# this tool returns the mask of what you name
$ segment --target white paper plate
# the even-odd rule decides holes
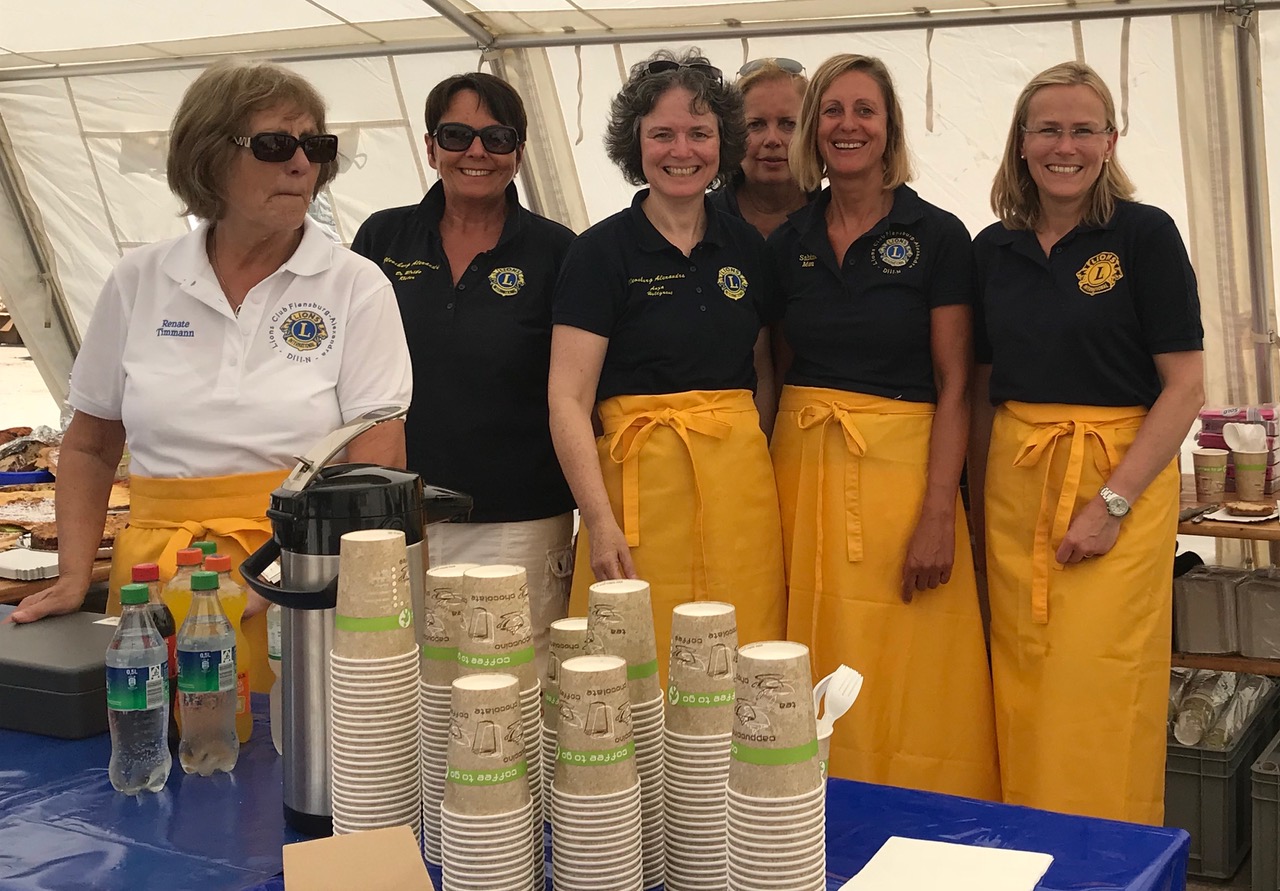
[[[1251,523],[1262,522],[1274,519],[1280,516],[1280,512],[1273,508],[1272,512],[1264,516],[1253,517],[1237,516],[1229,513],[1226,508],[1219,508],[1219,509],[1203,515],[1206,520],[1240,523]]]

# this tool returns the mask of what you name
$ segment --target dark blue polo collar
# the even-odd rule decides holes
[[[650,189],[641,189],[635,195],[629,209],[629,215],[637,234],[637,245],[641,250],[652,253],[670,249],[674,247],[654,226],[643,211],[642,204],[650,193]],[[722,247],[727,243],[718,212],[712,204],[709,198],[704,196],[704,211],[707,222],[706,229],[700,243],[707,243]]]

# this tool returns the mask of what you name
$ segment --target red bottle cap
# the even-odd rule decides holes
[[[133,566],[131,572],[132,583],[141,583],[158,581],[160,577],[158,564],[152,563],[141,563]]]

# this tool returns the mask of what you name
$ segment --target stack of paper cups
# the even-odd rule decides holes
[[[728,891],[754,891],[763,887],[776,891],[822,891],[826,886],[824,784],[820,766],[808,648],[788,641],[768,641],[741,646],[736,674],[736,699],[727,794]]]
[[[550,804],[553,844],[553,880],[556,891],[641,891],[643,876],[641,829],[641,790],[636,766],[626,662],[618,656],[579,656],[560,664],[560,679],[557,757]]]
[[[641,789],[644,889],[655,888],[663,883],[665,866],[664,803],[664,694],[660,685],[649,583],[640,580],[616,579],[593,583],[589,589],[588,612],[588,650],[621,657],[626,661],[637,767]]]
[[[445,798],[441,809],[443,846],[443,885],[450,891],[529,891],[533,886],[533,864],[529,856],[534,831],[524,744],[524,729],[517,678],[511,674],[495,673],[460,677],[453,682]]]
[[[420,769],[417,747],[418,725],[415,690],[419,671],[404,533],[396,530],[365,530],[341,536],[334,646],[330,653],[330,694],[331,722],[329,730],[334,832],[339,834],[399,825],[409,825],[417,835],[421,832]]]
[[[726,603],[707,601],[681,604],[673,610],[665,738],[665,790],[666,888],[670,891],[702,891],[725,888],[727,880],[726,829],[726,784],[728,778],[735,692],[734,673],[737,662],[737,635],[735,607]]]
[[[440,809],[444,794],[451,705],[451,684],[458,674],[458,645],[462,632],[466,600],[461,584],[464,572],[477,564],[448,564],[426,570],[422,619],[417,625],[421,652],[421,673],[419,693],[424,856],[428,863],[442,864],[441,819]]]
[[[532,800],[531,825],[536,830],[529,856],[533,862],[535,886],[541,887],[545,880],[545,856],[541,829],[544,817],[541,750],[542,746],[541,685],[534,655],[531,616],[526,571],[523,567],[511,565],[489,565],[468,569],[463,576],[463,589],[465,593],[464,630],[459,643],[458,662],[460,676],[482,673],[503,672],[516,676],[519,684],[529,788]]]
[[[558,714],[559,668],[564,661],[586,653],[587,621],[586,617],[573,617],[553,621],[550,627],[547,679],[543,695],[542,718],[543,722],[542,739],[543,792],[545,801],[550,799],[550,787],[554,774],[557,736],[556,719]]]

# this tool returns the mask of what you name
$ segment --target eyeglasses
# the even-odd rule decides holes
[[[485,150],[493,154],[503,155],[512,153],[519,146],[519,137],[516,128],[504,125],[491,125],[477,129],[461,123],[449,122],[438,125],[432,136],[438,146],[446,151],[461,152],[468,150],[478,135]]]
[[[651,75],[686,68],[700,72],[719,83],[723,83],[723,75],[721,70],[707,63],[696,62],[690,63],[682,63],[672,60],[654,60],[647,63],[646,74]]]
[[[785,72],[792,75],[799,75],[805,72],[804,64],[792,59],[779,57],[769,57],[746,62],[738,71],[736,75],[740,78],[753,73],[772,63]]]
[[[1072,141],[1084,143],[1094,142],[1114,132],[1114,127],[1109,127],[1099,130],[1086,127],[1079,127],[1066,130],[1056,127],[1048,127],[1031,129],[1024,126],[1020,128],[1026,137],[1044,143],[1057,143],[1066,133]]]
[[[240,146],[249,148],[256,159],[266,162],[284,162],[292,159],[300,144],[308,161],[315,163],[325,163],[334,161],[337,157],[338,145],[338,136],[330,134],[321,134],[304,137],[300,139],[288,133],[260,133],[250,137],[231,137],[231,141]]]

